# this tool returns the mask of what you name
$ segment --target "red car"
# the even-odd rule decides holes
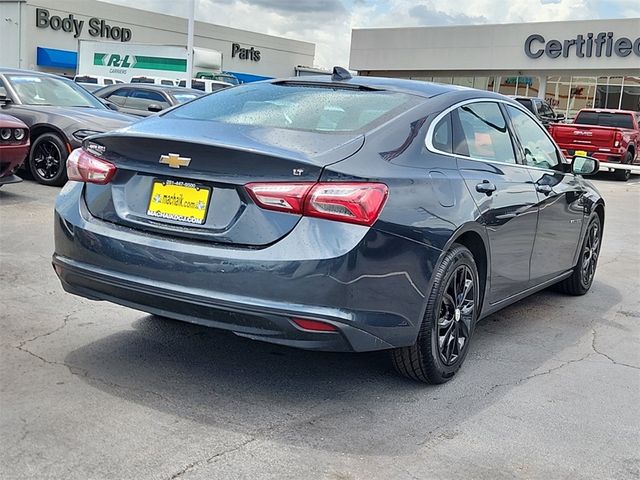
[[[16,183],[22,180],[14,174],[15,170],[23,163],[28,153],[30,145],[29,134],[29,129],[23,122],[13,116],[5,115],[0,113],[0,186],[10,183]]]
[[[603,162],[625,164],[640,164],[640,112],[608,109],[582,109],[578,114],[572,124],[552,124],[549,128],[550,133],[565,155],[572,157],[576,155],[586,155],[591,156]],[[620,180],[627,181],[630,175],[630,170],[616,169],[615,176]]]

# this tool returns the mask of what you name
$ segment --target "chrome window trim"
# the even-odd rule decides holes
[[[507,100],[488,97],[476,97],[476,98],[464,100],[448,107],[437,115],[430,124],[425,137],[425,147],[432,153],[470,160],[494,164],[513,166],[565,175],[571,174],[568,172],[560,172],[556,170],[526,165],[519,163],[502,162],[497,160],[484,159],[442,151],[433,146],[433,136],[435,128],[440,121],[448,114],[460,107],[468,104],[489,102],[500,103],[511,106],[518,109],[526,114],[536,122],[540,123],[535,116],[518,102],[514,102]],[[540,128],[555,146],[555,142],[544,127]],[[560,159],[565,159],[557,147],[556,151]]]

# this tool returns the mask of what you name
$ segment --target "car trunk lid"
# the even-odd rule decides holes
[[[364,136],[356,133],[322,134],[302,131],[227,124],[218,122],[178,119],[169,122],[151,118],[126,129],[92,139],[91,143],[99,145],[104,159],[114,164],[118,170],[111,183],[104,185],[86,184],[85,199],[89,212],[100,219],[146,231],[204,241],[256,247],[273,243],[288,233],[299,220],[299,216],[283,212],[267,211],[257,207],[243,186],[251,182],[316,182],[325,166],[353,155],[364,144]],[[194,216],[187,218],[183,216],[185,202],[189,202]]]

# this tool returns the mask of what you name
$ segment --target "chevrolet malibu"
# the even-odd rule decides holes
[[[336,69],[333,76],[260,82],[220,91],[117,131],[88,138],[67,159],[69,181],[56,200],[54,267],[65,291],[94,300],[105,300],[162,316],[228,330],[243,337],[306,349],[357,352],[388,349],[397,372],[420,381],[440,384],[452,378],[465,360],[477,320],[552,284],[570,295],[584,295],[592,285],[600,249],[605,212],[602,197],[583,176],[597,172],[597,160],[578,156],[568,163],[544,128],[520,104],[499,94],[429,83],[367,77],[351,78],[345,70]]]

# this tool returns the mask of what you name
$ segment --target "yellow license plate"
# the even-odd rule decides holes
[[[585,157],[587,156],[587,152],[586,151],[576,150],[575,152],[575,156],[580,156]]]
[[[211,188],[197,185],[193,183],[179,181],[165,180],[154,180],[150,197],[147,214],[157,218],[167,219],[190,224],[204,224],[211,193]]]

